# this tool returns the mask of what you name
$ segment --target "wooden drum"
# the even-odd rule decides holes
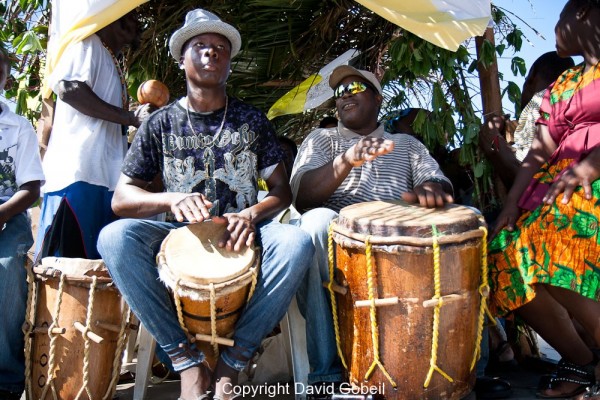
[[[254,290],[256,283],[261,253],[253,247],[248,247],[240,252],[231,252],[224,248],[218,247],[218,242],[225,232],[226,225],[205,221],[172,230],[162,243],[157,259],[161,278],[173,294],[180,324],[191,336],[200,341],[198,348],[203,351],[210,366],[214,368],[219,353],[218,344],[232,346],[234,341],[228,338],[233,334],[235,324]]]
[[[27,316],[26,367],[26,384],[27,398],[36,400],[55,399],[67,400],[78,399],[111,399],[117,385],[131,314],[114,285],[102,260],[48,257],[32,269],[35,275],[30,281],[30,298]]]
[[[375,201],[344,207],[331,229],[330,252],[335,241],[336,259],[335,282],[331,284],[330,291],[336,294],[333,300],[338,346],[355,393],[379,393],[372,398],[399,399],[460,399],[472,390],[475,379],[475,364],[478,354],[483,318],[482,293],[488,295],[484,285],[480,289],[485,225],[471,209],[450,204],[441,209],[429,209],[396,201]]]

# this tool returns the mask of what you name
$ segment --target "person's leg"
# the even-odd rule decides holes
[[[33,245],[33,240],[29,218],[22,213],[8,220],[4,229],[0,230],[0,308],[2,312],[2,322],[0,326],[0,390],[15,393],[21,393],[24,388],[24,372],[25,368],[24,349],[24,338],[22,327],[25,320],[27,296],[27,288],[25,262],[28,249]]]
[[[322,284],[329,281],[328,242],[328,230],[330,222],[339,215],[334,211],[326,208],[317,208],[303,214],[299,222],[299,227],[311,236],[315,249],[315,254],[312,259],[310,267],[298,292],[297,297],[299,309],[306,321],[307,350],[311,371],[308,376],[308,383],[312,384],[320,382],[340,382],[342,378],[342,368],[340,359],[337,353],[337,348],[333,322],[329,291]]]
[[[98,249],[116,285],[133,312],[171,359],[175,371],[181,373],[181,399],[194,400],[206,392],[210,383],[210,374],[203,364],[204,356],[193,343],[190,343],[177,318],[168,289],[160,280],[155,259],[163,240],[170,230],[180,225],[146,220],[124,219],[113,222],[101,231],[98,243]]]
[[[579,324],[590,338],[593,343],[594,348],[600,348],[600,302],[587,298],[573,291],[562,288],[551,286],[546,286],[546,288],[553,298],[566,308],[569,313]]]
[[[488,371],[494,371],[496,372],[514,369],[518,365],[514,357],[514,353],[507,337],[500,319],[495,318],[496,323],[489,326],[489,358],[487,367]]]
[[[593,354],[580,337],[575,328],[568,312],[549,292],[546,285],[539,284],[535,286],[536,298],[514,311],[562,356],[564,361],[568,362],[580,367],[587,367],[594,359]],[[554,397],[573,393],[584,388],[581,384],[565,381],[558,381],[547,388],[540,390],[539,396]],[[582,379],[581,374],[571,374],[570,378],[577,379]],[[568,372],[561,372],[559,363],[559,373],[570,375]]]
[[[490,352],[490,337],[489,333],[490,327],[487,325],[489,322],[486,317],[486,326],[484,327],[482,334],[482,339],[480,345],[480,357],[476,365],[476,381],[474,389],[478,399],[497,399],[506,398],[510,396],[513,391],[509,382],[499,378],[486,376],[486,369],[488,365]]]
[[[269,220],[258,224],[258,240],[262,248],[262,260],[256,288],[254,293],[236,324],[234,335],[235,346],[226,348],[222,353],[214,374],[215,384],[215,398],[227,399],[231,397],[231,386],[236,384],[237,372],[243,369],[259,347],[262,341],[277,325],[286,313],[292,298],[295,294],[302,279],[305,274],[314,251],[312,243],[308,235],[295,226],[282,224]]]

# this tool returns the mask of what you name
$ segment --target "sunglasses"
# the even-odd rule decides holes
[[[354,95],[365,91],[368,88],[372,88],[367,84],[363,82],[355,81],[349,83],[346,85],[341,85],[337,87],[334,91],[334,99],[338,99],[342,97],[346,94]]]

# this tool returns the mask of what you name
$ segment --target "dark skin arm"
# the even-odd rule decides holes
[[[221,217],[211,216],[209,210],[212,204],[202,193],[170,193],[166,192],[156,193],[149,191],[149,182],[127,176],[122,174],[116,187],[112,202],[113,211],[121,217],[138,218],[143,218],[169,211],[171,211],[179,222],[187,221],[193,223],[200,222],[209,219],[217,223],[227,224],[227,233],[218,244],[222,247],[226,247],[228,250],[239,251],[253,243],[255,238],[255,226],[258,222],[276,215],[291,204],[292,195],[283,165],[280,163],[266,182],[270,190],[264,199],[255,205],[236,213],[225,214]]]
[[[548,159],[557,148],[556,144],[549,134],[548,127],[544,125],[537,125],[536,134],[531,147],[527,155],[523,161],[522,165],[508,194],[503,208],[497,219],[492,233],[492,237],[499,233],[501,229],[505,227],[511,232],[520,214],[520,210],[518,206],[518,202],[534,175],[539,169]]]
[[[91,117],[108,121],[127,126],[139,127],[142,121],[157,108],[148,104],[141,107],[135,112],[126,110],[122,108],[109,104],[96,95],[86,83],[78,81],[69,81],[63,80],[59,82],[58,94],[60,99],[78,111]]]
[[[354,145],[345,152],[337,156],[330,162],[320,167],[307,172],[302,176],[296,200],[296,205],[299,210],[304,210],[321,206],[335,191],[342,183],[354,167],[358,167],[367,162],[392,151],[394,147],[394,141],[379,138],[363,137]]]
[[[305,172],[301,180],[295,205],[301,210],[321,206],[335,191],[348,175],[353,167],[357,167],[382,155],[387,154],[394,149],[394,142],[386,139],[364,137],[345,152],[335,157],[333,161],[313,170]],[[444,191],[442,185],[436,182],[427,182],[415,187],[413,192],[403,194],[403,199],[410,203],[418,203],[422,206],[431,208],[436,207],[441,207],[446,203],[453,203],[452,196]],[[320,182],[316,186],[314,182]]]
[[[39,198],[40,192],[40,181],[30,181],[20,186],[19,190],[7,201],[0,205],[0,228],[9,220],[14,216],[26,210]]]
[[[521,164],[516,157],[511,147],[506,141],[502,133],[505,128],[505,119],[502,117],[494,117],[482,125],[479,134],[479,147],[484,153],[487,159],[491,162],[502,181],[504,185],[508,188],[512,186],[520,168]]]

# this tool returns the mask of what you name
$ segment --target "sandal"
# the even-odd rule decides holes
[[[583,399],[596,399],[594,400],[600,399],[600,384],[596,383],[598,384],[593,385],[593,386],[586,389],[586,393],[584,394]]]
[[[561,359],[557,367],[556,373],[550,376],[543,376],[538,387],[539,391],[535,394],[539,398],[570,398],[584,393],[588,387],[594,385],[596,381],[594,372],[597,362],[596,358],[588,365],[580,366]],[[557,389],[557,384],[563,382],[573,383],[579,386],[567,393],[562,393],[555,395],[548,395],[540,391],[545,390]]]

